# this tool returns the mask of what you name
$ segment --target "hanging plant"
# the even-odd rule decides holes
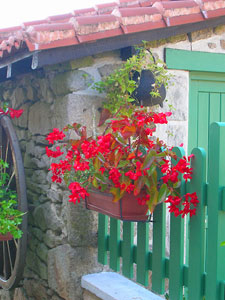
[[[189,158],[184,157],[178,160],[176,166],[171,164],[171,159],[177,159],[175,153],[161,140],[154,136],[157,126],[161,124],[167,124],[167,119],[172,113],[156,113],[143,106],[138,108],[134,103],[138,100],[133,96],[139,94],[139,88],[142,83],[140,74],[154,74],[154,83],[150,95],[158,98],[161,85],[167,86],[169,78],[164,65],[160,62],[156,62],[145,48],[141,48],[137,54],[128,59],[122,67],[114,72],[102,81],[95,84],[94,88],[102,93],[106,93],[107,100],[104,104],[100,119],[99,126],[106,125],[103,133],[98,136],[87,136],[86,128],[80,124],[75,123],[67,126],[62,130],[55,128],[46,138],[54,148],[46,147],[46,154],[53,159],[50,168],[52,175],[52,181],[61,184],[66,184],[70,192],[69,201],[75,203],[85,199],[87,207],[102,212],[103,210],[109,215],[122,219],[131,220],[134,216],[134,220],[147,220],[146,211],[148,210],[152,213],[158,203],[169,202],[169,211],[182,216],[195,214],[198,201],[196,193],[188,194],[182,196],[177,192],[183,177],[186,181],[191,178],[192,170],[190,166]],[[121,202],[124,198],[129,199],[130,194],[130,206],[137,210],[136,205],[143,206],[142,217],[131,214],[126,218],[120,214],[123,206]],[[112,204],[119,203],[114,213],[105,209],[105,205],[109,198]],[[108,195],[107,199],[93,195],[97,190]],[[98,199],[98,209],[97,204],[92,202],[92,196]],[[75,134],[78,138],[69,138]]]

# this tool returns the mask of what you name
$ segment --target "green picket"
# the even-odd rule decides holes
[[[112,269],[115,271],[119,271],[120,267],[120,221],[116,219],[112,218],[110,218],[110,229],[109,246],[110,258],[110,262],[109,264],[111,269]]]
[[[224,256],[225,258],[225,247],[221,247],[220,244],[225,238],[225,234],[224,230],[225,226],[225,212],[221,211],[222,193],[223,186],[225,186],[225,178],[224,174],[225,166],[225,153],[224,149],[225,141],[225,123],[215,122],[211,124],[209,132],[209,150],[208,185],[207,199],[208,201],[208,227],[207,246],[206,269],[207,274],[206,279],[206,290],[205,292],[206,300],[219,299],[219,290],[220,281],[225,279]]]
[[[137,229],[137,282],[138,282],[146,286],[148,285],[148,266],[149,258],[148,254],[149,244],[149,224],[141,222],[138,222]]]
[[[108,223],[108,216],[102,215],[104,214],[99,214],[98,217],[98,262],[104,265],[107,264],[107,241]]]
[[[172,214],[170,217],[170,252],[169,275],[169,292],[171,300],[179,300],[183,299],[183,272],[184,250],[184,221],[180,216],[176,217]],[[183,157],[184,153],[183,148],[177,147],[173,148],[173,150],[177,155],[177,157]],[[183,194],[184,192],[184,182],[181,183],[180,193]],[[176,165],[176,161],[173,160],[172,163]]]
[[[133,251],[134,247],[133,248],[134,229],[134,223],[132,222],[126,221],[128,222],[123,222],[123,236],[122,251],[122,255],[123,261],[122,259],[123,264],[122,267],[122,271],[123,275],[129,278],[133,278],[133,269],[134,255]]]
[[[221,281],[220,284],[220,296],[219,300],[224,300],[225,298],[225,281]]]
[[[165,227],[166,217],[166,207],[165,203],[163,203],[157,206],[156,207],[153,216],[153,241],[152,264],[152,290],[156,292],[156,293],[163,294],[165,289],[165,233],[166,225]]]
[[[196,215],[190,218],[189,246],[189,261],[188,284],[188,300],[202,299],[203,293],[203,284],[204,262],[204,253],[205,217],[205,201],[206,179],[206,153],[204,149],[200,148],[195,148],[191,153],[195,155],[191,160],[191,166],[193,169],[192,179],[188,186],[188,192],[192,193],[196,191],[198,198],[199,202],[196,211]]]

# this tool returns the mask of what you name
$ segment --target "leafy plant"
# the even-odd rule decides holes
[[[164,201],[170,204],[168,209],[176,216],[180,215],[184,216],[188,214],[192,216],[195,212],[198,201],[196,193],[188,193],[182,197],[178,194],[178,189],[181,183],[181,178],[187,180],[191,178],[192,170],[190,166],[190,158],[182,157],[175,166],[171,164],[171,159],[176,159],[175,153],[162,141],[154,135],[156,127],[160,124],[167,124],[167,119],[172,113],[156,113],[144,107],[139,108],[133,104],[135,100],[133,93],[137,87],[137,83],[133,78],[134,71],[139,73],[144,69],[150,69],[156,77],[153,93],[155,97],[162,82],[166,87],[169,78],[163,62],[155,61],[152,55],[144,47],[137,50],[137,54],[128,59],[121,67],[102,81],[95,84],[95,88],[100,92],[105,92],[107,100],[104,104],[104,108],[100,118],[99,126],[105,124],[105,128],[102,134],[97,137],[87,136],[86,128],[80,124],[75,123],[65,127],[62,131],[56,128],[46,138],[50,143],[55,145],[52,150],[46,146],[46,154],[54,160],[51,164],[52,181],[58,183],[64,182],[70,191],[69,201],[75,203],[86,197],[92,188],[109,192],[114,196],[112,201],[117,201],[122,198],[125,193],[133,193],[137,198],[139,205],[147,205],[152,213],[156,205]],[[74,135],[78,137],[70,140],[70,134]],[[56,142],[63,141],[61,145]]]
[[[137,102],[133,94],[133,92],[137,89],[138,85],[138,81],[135,80],[137,74],[141,74],[141,70],[150,70],[154,75],[155,79],[155,83],[153,88],[150,94],[154,97],[159,97],[159,89],[162,84],[167,88],[170,77],[167,70],[166,70],[164,62],[158,59],[156,60],[152,54],[151,51],[146,48],[144,43],[143,47],[136,47],[136,54],[125,61],[120,68],[116,69],[113,73],[108,76],[102,81],[96,83],[93,88],[97,90],[101,93],[106,93],[106,98],[107,100],[104,104],[104,108],[112,114],[118,113],[121,114],[130,114],[133,109],[135,109],[135,106],[130,107],[131,111],[127,111],[126,104]]]
[[[15,239],[21,238],[22,232],[19,227],[22,222],[22,216],[25,214],[17,209],[17,196],[16,192],[10,189],[8,185],[10,178],[9,174],[6,172],[9,167],[8,163],[1,159],[0,160],[0,234],[4,235],[10,233]],[[0,114],[8,115],[12,118],[18,118],[23,114],[23,109],[17,110],[9,107],[7,103],[3,103],[0,109]]]
[[[7,187],[7,183],[9,179],[9,175],[6,171],[8,167],[8,163],[4,162],[1,158],[0,160],[0,168],[1,172],[0,177],[0,227],[0,233],[4,235],[5,234],[9,233],[15,238],[19,238],[22,236],[22,232],[19,228],[18,226],[22,223],[22,219],[23,213],[16,209],[17,200],[16,202],[16,200],[17,196],[15,192],[11,190]]]

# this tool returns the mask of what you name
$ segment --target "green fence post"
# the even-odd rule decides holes
[[[191,153],[195,155],[191,160],[191,166],[193,169],[192,179],[188,186],[188,192],[192,193],[196,191],[198,198],[199,202],[196,211],[196,215],[190,218],[189,246],[189,260],[188,283],[188,300],[202,299],[203,293],[203,284],[204,262],[204,248],[205,244],[204,240],[205,232],[205,200],[206,192],[205,194],[206,184],[206,153],[204,149],[200,148],[195,148]]]
[[[149,224],[141,222],[138,222],[137,229],[137,282],[138,282],[146,286],[148,285],[148,264],[149,244]]]
[[[207,196],[208,204],[208,226],[207,249],[206,274],[207,272],[206,281],[206,300],[219,299],[220,281],[225,279],[225,247],[221,247],[220,243],[225,240],[225,212],[220,210],[221,209],[222,193],[223,186],[225,186],[225,123],[214,122],[210,125],[209,136],[209,156],[208,179],[209,184]]]
[[[123,263],[122,267],[122,271],[123,275],[129,278],[133,278],[133,269],[134,255],[133,251],[134,247],[133,243],[134,235],[134,224],[133,222],[125,221],[127,222],[123,222],[123,233],[122,252],[122,259],[123,257],[122,263]]]
[[[102,215],[104,214],[99,214],[98,217],[98,262],[103,264],[106,265],[107,263],[107,242],[108,224],[108,216]]]
[[[159,294],[163,294],[165,290],[165,249],[166,227],[166,207],[165,203],[163,203],[155,207],[153,218],[153,240],[152,263],[152,290]]]
[[[170,250],[169,273],[169,292],[170,300],[183,300],[183,276],[184,254],[184,220],[180,216],[176,217],[171,214],[170,219]],[[176,147],[172,150],[177,154],[178,157],[183,157],[184,153],[185,155],[183,148]],[[182,195],[184,192],[184,182],[182,181],[180,192]],[[173,164],[176,164],[176,161],[173,160]]]
[[[115,271],[119,271],[120,269],[120,221],[116,219],[112,218],[110,218],[110,232],[109,243],[110,261],[110,268],[111,268]]]

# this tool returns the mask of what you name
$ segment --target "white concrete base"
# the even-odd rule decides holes
[[[82,287],[87,290],[101,299],[106,300],[163,300],[160,296],[154,294],[148,290],[139,285],[124,277],[119,274],[112,272],[100,272],[102,273],[89,274],[82,277],[81,284]]]

